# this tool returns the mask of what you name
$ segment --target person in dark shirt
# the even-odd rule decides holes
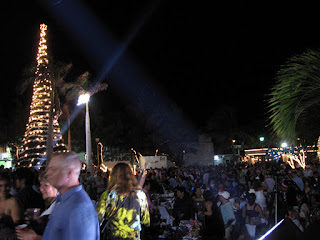
[[[22,214],[20,206],[18,202],[10,193],[11,182],[11,178],[9,173],[2,170],[1,172],[0,170],[0,216],[5,215],[6,215],[10,216],[15,223],[15,224],[19,224],[22,218]]]
[[[0,239],[3,240],[18,240],[17,236],[15,232],[15,225],[13,221],[11,216],[6,215],[2,215],[1,217],[0,215]]]
[[[188,220],[194,217],[193,208],[193,204],[192,200],[190,196],[186,191],[184,187],[177,187],[176,190],[177,190],[176,195],[175,202],[173,210],[173,215],[175,219],[175,221],[186,220]]]
[[[287,214],[289,208],[294,208],[292,207],[298,206],[296,195],[299,194],[298,186],[291,180],[284,180],[280,185],[280,190],[278,196],[278,218],[280,219],[284,218]]]
[[[217,205],[215,198],[214,198],[212,193],[210,190],[206,190],[205,192],[204,190],[203,196],[205,200],[205,210],[202,212],[198,212],[198,215],[202,215],[202,213],[205,217],[205,227],[202,238],[204,240],[210,239],[215,240],[220,240],[224,239],[225,231],[223,219],[220,210]]]
[[[36,187],[34,184],[35,178],[35,176],[31,169],[27,168],[20,168],[15,171],[14,177],[15,179],[15,186],[18,192],[17,193],[15,197],[20,205],[22,210],[22,212],[24,212],[29,208],[39,208],[43,210],[44,208],[44,201],[40,192]]]
[[[312,189],[316,191],[319,191],[320,189],[319,179],[319,175],[318,171],[314,171],[313,174],[313,176],[309,178],[309,180],[311,184],[310,184]]]

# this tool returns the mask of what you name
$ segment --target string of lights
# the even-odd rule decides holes
[[[47,134],[49,130],[49,124],[50,112],[52,101],[53,88],[49,70],[49,63],[47,49],[47,24],[40,24],[40,37],[36,61],[37,59],[37,67],[35,73],[36,77],[33,84],[33,89],[32,100],[30,106],[30,115],[28,120],[28,124],[26,124],[26,129],[20,153],[18,165],[27,165],[30,167],[40,165],[45,160],[46,150]],[[67,151],[61,135],[57,116],[54,116],[53,123],[53,129],[54,151],[56,152]]]

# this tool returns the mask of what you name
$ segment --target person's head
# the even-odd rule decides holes
[[[225,185],[226,187],[230,187],[232,183],[230,180],[226,180],[228,181],[225,181]]]
[[[208,201],[212,200],[213,196],[213,193],[209,190],[207,190],[203,192],[203,198],[206,200],[204,201]]]
[[[253,183],[253,187],[255,191],[257,191],[261,190],[262,186],[261,182],[259,180],[255,180]]]
[[[306,178],[305,177],[304,182],[305,186],[308,187],[310,186],[310,180]]]
[[[292,178],[293,178],[297,176],[297,172],[298,171],[294,170],[291,172]]]
[[[48,182],[47,177],[44,172],[39,175],[40,189],[40,190],[42,194],[43,199],[46,200],[56,198],[58,193],[58,190],[54,187]]]
[[[219,189],[224,189],[225,186],[223,182],[222,181],[218,183],[220,184],[218,185]]]
[[[9,174],[7,172],[1,171],[0,174],[0,198],[6,198],[10,195],[10,191],[11,181]]]
[[[150,191],[151,187],[151,184],[149,180],[146,180],[144,184],[144,187],[143,188],[148,191]]]
[[[288,218],[292,220],[299,219],[299,214],[296,210],[292,209],[289,209],[288,212]]]
[[[255,171],[257,175],[260,175],[261,173],[260,167],[259,169],[258,167]]]
[[[120,193],[127,193],[132,190],[137,189],[141,189],[141,188],[138,183],[137,180],[128,164],[124,163],[117,163],[112,170],[110,177],[110,178],[107,189],[110,190],[116,190]]]
[[[253,193],[249,193],[248,198],[247,196],[248,203],[251,207],[255,202],[256,198],[256,195]]]
[[[210,186],[214,186],[215,185],[215,181],[216,180],[212,179],[210,181]]]
[[[310,199],[310,203],[313,205],[319,205],[320,200],[320,196],[317,194],[311,194]]]
[[[195,196],[199,198],[203,197],[202,196],[202,189],[199,187],[198,186],[195,190]]]
[[[176,193],[178,198],[181,199],[185,196],[186,189],[183,187],[177,187],[176,190],[177,192]]]
[[[219,191],[218,193],[219,199],[222,203],[227,202],[228,202],[228,200],[230,197],[230,193],[227,191]]]
[[[48,181],[53,187],[57,188],[59,192],[63,194],[69,188],[78,184],[80,184],[78,180],[80,173],[82,165],[78,155],[75,152],[71,151],[72,152],[54,153],[46,171],[46,176]]]
[[[155,180],[156,179],[156,175],[152,173],[150,175],[150,179]]]
[[[26,186],[32,186],[34,182],[34,175],[30,168],[19,168],[15,171],[14,176],[15,182],[15,186],[17,189],[21,189],[25,187]]]
[[[318,178],[319,176],[319,175],[318,171],[314,171],[313,173],[313,177]]]

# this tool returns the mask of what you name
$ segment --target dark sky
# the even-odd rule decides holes
[[[128,47],[128,51],[151,78],[183,111],[188,119],[199,125],[203,124],[219,107],[229,105],[237,112],[239,126],[245,125],[257,119],[266,120],[264,99],[273,84],[276,72],[288,57],[310,48],[318,48],[320,44],[319,25],[315,3],[301,0],[273,1],[213,1],[195,1],[167,0],[131,1],[127,0],[95,1],[83,1],[92,14],[101,25],[112,33],[114,38],[119,41],[125,40],[141,17],[155,7],[150,16],[145,19]],[[3,83],[10,83],[10,88],[2,92],[0,114],[7,114],[15,105],[14,99],[18,97],[14,87],[20,79],[24,68],[35,60],[38,41],[39,24],[45,21],[49,26],[49,44],[50,52],[56,60],[72,61],[79,71],[89,70],[95,75],[99,75],[100,68],[89,58],[86,52],[77,42],[75,38],[64,26],[40,1],[5,1],[2,5],[3,13],[1,18],[2,28],[2,51],[1,78]],[[116,103],[121,97],[117,92],[112,100]],[[52,4],[71,0],[50,0]],[[112,94],[112,84],[105,94]],[[28,101],[26,95],[18,98]]]

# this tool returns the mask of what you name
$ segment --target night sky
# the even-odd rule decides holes
[[[238,125],[247,127],[255,121],[259,121],[258,127],[262,128],[267,124],[266,117],[265,99],[273,84],[276,72],[286,59],[309,48],[316,48],[320,46],[319,21],[315,3],[308,1],[220,1],[199,1],[161,0],[137,1],[119,0],[115,1],[82,1],[102,27],[109,31],[117,41],[125,41],[143,15],[150,12],[128,46],[127,51],[165,94],[170,99],[183,111],[187,120],[193,122],[195,126],[202,127],[217,109],[227,107],[235,111]],[[0,72],[4,90],[1,95],[0,116],[8,115],[8,121],[15,116],[11,114],[17,106],[17,98],[29,108],[30,94],[16,95],[15,86],[22,77],[22,72],[25,67],[35,62],[38,40],[39,24],[45,21],[49,29],[49,52],[55,59],[73,63],[77,72],[89,70],[94,76],[98,76],[102,67],[92,60],[74,37],[52,13],[48,8],[48,4],[40,4],[44,1],[5,1],[2,5],[2,61]],[[99,93],[115,106],[123,100],[120,91],[115,91],[111,82],[108,92]],[[47,1],[55,6],[62,4],[60,0]]]

